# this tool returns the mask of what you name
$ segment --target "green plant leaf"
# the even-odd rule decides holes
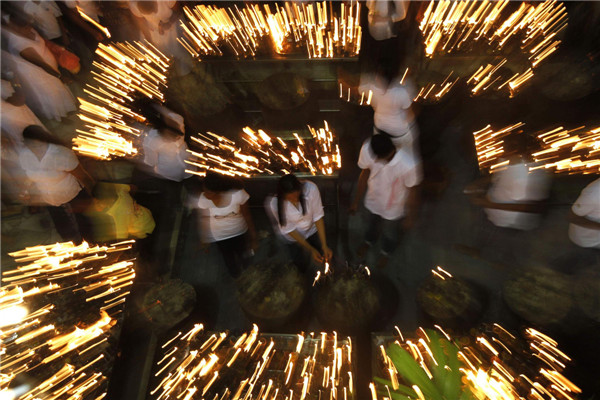
[[[409,387],[405,385],[399,384],[399,388],[395,390],[393,390],[401,393],[401,394],[410,396],[414,398],[418,397],[417,393],[410,387]],[[374,381],[380,384],[385,386],[387,385],[390,389],[391,392],[393,386],[391,381],[378,377],[374,377]]]
[[[407,351],[397,344],[393,343],[388,347],[387,352],[388,355],[394,364],[399,374],[412,385],[417,385],[425,396],[433,400],[444,400],[441,394],[422,368]]]
[[[443,350],[446,355],[447,365],[449,369],[445,369],[446,372],[443,383],[443,390],[444,396],[448,399],[458,399],[463,389],[462,380],[461,382],[462,375],[459,369],[461,365],[460,361],[458,358],[458,348],[455,344],[450,342],[445,339],[443,339],[439,342]]]

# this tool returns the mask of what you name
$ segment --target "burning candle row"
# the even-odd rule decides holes
[[[147,97],[161,102],[165,99],[162,93],[166,85],[169,59],[148,42],[107,43],[100,43],[96,51],[96,59],[93,64],[94,68],[92,72],[94,85],[87,84],[84,92],[88,95],[87,99],[80,99],[79,116],[86,128],[77,130],[78,136],[73,139],[73,149],[83,155],[104,160],[108,160],[114,157],[133,156],[138,152],[131,140],[140,134],[139,130],[132,127],[133,121],[144,122],[144,117],[132,110],[131,104],[137,97]]]
[[[156,365],[157,371],[154,375],[157,383],[150,393],[156,399],[177,398],[190,399],[195,398],[233,400],[249,399],[270,400],[338,399],[343,400],[354,398],[352,339],[338,339],[336,332],[304,335],[260,335],[256,324],[252,330],[236,338],[230,336],[229,332],[212,333],[204,332],[203,325],[197,324],[184,335],[181,331],[161,346],[162,353]]]
[[[557,39],[558,34],[567,26],[567,14],[564,5],[554,0],[548,0],[535,4],[521,3],[517,9],[503,20],[501,14],[510,2],[506,0],[495,2],[486,0],[481,2],[469,1],[448,1],[430,2],[419,27],[424,37],[426,57],[432,57],[437,53],[451,53],[455,51],[470,51],[476,43],[484,43],[494,51],[501,51],[511,39],[518,42],[521,50],[528,58],[530,67],[523,71],[515,73],[511,76],[505,76],[501,69],[508,61],[505,57],[494,64],[487,64],[478,68],[467,81],[470,86],[472,95],[478,95],[490,89],[498,91],[504,90],[512,97],[528,81],[534,76],[533,69],[557,49],[561,41]]]
[[[230,176],[249,177],[264,174],[286,174],[294,171],[315,174],[331,175],[341,167],[341,159],[339,147],[335,142],[335,137],[325,120],[324,127],[318,129],[308,126],[312,139],[304,139],[294,132],[295,140],[285,141],[278,137],[273,137],[261,129],[256,131],[248,127],[243,128],[239,143],[210,132],[191,137],[192,141],[199,146],[201,150],[188,150],[190,156],[186,163],[190,165],[186,172],[200,176],[205,176],[208,170]]]
[[[222,8],[210,5],[198,5],[193,8],[184,7],[186,22],[181,23],[185,36],[179,39],[180,44],[195,58],[201,58],[205,56],[220,56],[229,51],[237,57],[255,57],[260,50],[262,44],[268,38],[275,52],[279,54],[289,54],[300,48],[306,49],[309,58],[356,56],[359,52],[361,43],[360,10],[361,6],[357,1],[341,2],[339,6],[333,2],[322,2],[309,3],[285,2],[283,6],[276,4],[273,11],[270,4],[247,4],[241,8],[237,6]]]
[[[501,50],[510,39],[520,38],[520,48],[527,53],[533,67],[537,66],[543,59],[556,50],[561,41],[555,38],[567,25],[567,14],[564,5],[554,0],[549,0],[533,4],[522,2],[514,12],[503,18],[502,12],[510,2],[503,0],[497,2],[486,0],[480,2],[463,0],[459,1],[430,1],[419,26],[424,38],[426,57],[432,57],[438,53],[450,53],[454,51],[468,51],[477,43],[483,43],[495,50]]]
[[[107,365],[112,352],[107,352],[108,341],[126,300],[134,280],[133,260],[118,261],[124,251],[131,249],[133,240],[105,246],[91,246],[84,241],[80,246],[69,242],[51,245],[30,247],[10,254],[17,263],[16,268],[3,272],[0,293],[0,353],[2,357],[2,372],[0,376],[0,393],[5,393],[11,398],[30,400],[41,398],[52,399],[67,397],[100,399],[105,396]],[[18,386],[15,382],[28,382]]]
[[[585,174],[600,173],[600,127],[589,129],[584,127],[580,127],[569,130],[562,127],[556,128],[536,135],[541,143],[541,150],[533,153],[532,156],[535,161],[541,165],[533,168],[543,168],[552,170],[556,173],[579,174]]]
[[[410,399],[449,398],[468,398],[513,400],[526,398],[531,399],[574,399],[582,391],[561,373],[571,359],[558,349],[556,341],[533,328],[527,328],[519,338],[497,324],[484,326],[475,334],[454,340],[438,325],[435,330],[418,329],[414,338],[405,338],[397,327],[393,341],[387,348],[383,345],[379,346],[380,353],[377,358],[382,372],[387,378],[376,378],[377,386],[372,383],[370,387],[373,400],[394,398],[400,394]]]
[[[529,170],[546,169],[555,173],[580,174],[600,173],[600,126],[590,129],[583,126],[571,130],[560,127],[537,134],[537,144],[535,149],[528,150],[532,153]],[[524,123],[520,122],[496,131],[489,125],[482,129],[473,133],[475,141],[475,146],[480,170],[488,169],[493,173],[508,164],[508,160],[498,161],[505,153],[503,138],[525,125]]]

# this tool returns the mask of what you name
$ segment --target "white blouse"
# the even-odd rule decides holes
[[[288,201],[284,201],[285,225],[281,226],[278,216],[277,197],[273,196],[266,199],[265,206],[267,213],[271,219],[277,232],[290,242],[296,241],[288,234],[294,231],[296,231],[306,239],[316,233],[317,229],[315,223],[324,217],[324,212],[321,197],[317,185],[309,181],[303,181],[303,185],[302,192],[304,196],[306,209],[304,215],[299,204],[297,209],[293,204]]]

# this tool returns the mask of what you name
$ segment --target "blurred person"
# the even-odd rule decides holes
[[[204,248],[213,242],[220,251],[230,275],[236,279],[246,266],[246,256],[249,250],[254,251],[257,247],[256,233],[251,215],[247,203],[249,196],[238,181],[231,178],[216,174],[209,171],[203,181],[203,191],[198,199],[197,207],[200,211],[201,240]]]
[[[80,194],[82,187],[89,196],[94,186],[94,181],[81,165],[72,150],[61,145],[48,134],[43,128],[36,126],[30,126],[23,131],[23,145],[18,148],[18,163],[24,174],[23,178],[27,188],[21,198],[25,204],[34,206],[39,205],[46,206],[54,222],[57,231],[65,241],[81,242],[82,238],[73,210],[73,206]]]
[[[146,132],[143,137],[143,162],[147,171],[154,176],[172,181],[179,182],[191,175],[185,172],[186,166],[184,161],[187,156],[187,145],[185,141],[185,127],[183,117],[162,106],[153,106],[159,113],[158,118],[153,120],[153,127]]]
[[[572,242],[581,247],[589,248],[600,249],[600,178],[598,178],[583,189],[580,195],[571,208],[569,218],[570,222],[569,231],[569,236]]]
[[[394,29],[394,24],[403,20],[406,16],[409,1],[405,0],[384,1],[378,0],[367,0],[366,5],[369,11],[368,16],[368,22],[369,32],[374,39],[379,40],[384,40],[392,38],[396,36],[396,33]]]
[[[79,9],[97,23],[101,23],[100,18],[103,14],[99,2],[91,0],[65,0],[57,3],[63,14],[65,19],[69,24],[69,28],[65,35],[69,38],[69,43],[68,48],[79,56],[84,71],[91,71],[95,51],[99,42],[107,39],[106,34],[81,16]],[[114,7],[114,4],[109,5]]]
[[[0,112],[0,116],[3,135],[7,135],[15,144],[22,143],[23,139],[22,133],[27,126],[35,125],[46,129],[44,125],[25,103],[25,98],[20,90],[15,91],[10,81],[2,79],[2,96]]]
[[[364,243],[357,252],[358,257],[362,259],[378,239],[382,235],[381,252],[377,265],[381,268],[386,266],[391,255],[399,243],[402,233],[402,228],[409,229],[413,224],[416,216],[417,200],[418,193],[417,188],[422,179],[419,163],[413,157],[410,153],[396,147],[388,135],[380,135],[373,136],[365,141],[359,155],[358,165],[362,170],[358,180],[356,195],[349,211],[353,213],[358,210],[361,199],[365,196],[364,204],[368,214]]]
[[[307,180],[299,180],[294,174],[289,174],[280,178],[277,184],[277,195],[268,197],[265,202],[265,207],[276,232],[286,241],[292,260],[302,272],[306,271],[311,261],[305,256],[309,255],[317,263],[322,263],[331,259],[333,252],[327,245],[324,218],[324,212],[320,194],[317,185]]]
[[[412,155],[415,160],[421,160],[418,139],[419,133],[414,112],[411,107],[416,94],[414,86],[408,77],[401,81],[402,76],[398,76],[393,67],[384,63],[379,68],[377,75],[367,74],[362,74],[359,90],[367,96],[370,90],[372,92],[371,105],[374,111],[374,134],[383,134],[389,136],[392,141],[397,148],[401,147]]]
[[[31,21],[36,30],[45,38],[49,40],[62,39],[64,44],[67,38],[64,34],[65,29],[62,20],[62,13],[55,1],[49,0],[21,0],[13,3],[17,12],[21,10]]]
[[[188,74],[191,70],[193,60],[189,54],[180,44],[177,40],[179,33],[179,23],[178,2],[174,0],[143,0],[141,1],[129,0],[128,3],[130,11],[137,19],[140,30],[143,36],[167,56],[174,57],[176,62],[175,66],[176,70],[180,76]]]
[[[141,239],[152,233],[155,227],[155,223],[150,210],[138,204],[131,195],[131,186],[127,184],[100,182],[94,187],[92,200],[84,213],[90,224],[90,234],[95,242],[105,242],[132,238]]]
[[[529,170],[532,160],[528,152],[528,137],[521,134],[512,134],[504,139],[504,155],[500,161],[508,161],[508,165],[491,175],[490,179],[491,183],[485,196],[476,196],[472,198],[473,203],[483,207],[487,217],[495,226],[520,230],[530,230],[535,228],[539,225],[544,207],[543,202],[548,198],[550,189],[550,177],[543,169]]]
[[[7,68],[21,84],[25,98],[26,103],[38,117],[59,121],[69,113],[76,110],[75,98],[59,78],[61,76],[56,58],[47,46],[43,38],[31,27],[27,21],[14,14],[9,17],[9,23],[3,23],[2,33],[7,42],[8,52],[2,51],[2,58]]]
[[[144,268],[155,277],[166,274],[169,267],[172,253],[171,242],[178,214],[182,209],[182,181],[191,175],[185,172],[186,167],[187,145],[185,141],[185,125],[182,117],[163,106],[145,101],[140,106],[142,113],[150,124],[141,136],[141,152],[139,162],[133,174],[133,182],[138,189],[136,198],[140,204],[150,209],[156,222],[156,226],[148,245],[142,248],[142,260],[148,265]]]

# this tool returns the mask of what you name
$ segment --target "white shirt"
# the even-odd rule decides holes
[[[2,130],[8,134],[15,143],[20,143],[24,140],[22,134],[25,128],[31,125],[35,125],[44,127],[43,123],[36,116],[26,104],[20,106],[16,106],[3,100],[1,102],[1,109],[0,114]]]
[[[527,203],[544,200],[548,197],[550,186],[550,181],[548,176],[544,171],[538,170],[530,172],[528,166],[522,162],[515,164],[510,164],[503,170],[496,172],[492,177],[492,184],[487,194],[488,198],[495,203],[513,204],[518,203]],[[540,214],[534,213],[522,212],[494,209],[484,209],[489,219],[495,226],[526,230],[533,229],[538,225],[540,218]]]
[[[202,212],[202,219],[201,223],[203,240],[207,242],[214,242],[229,239],[241,235],[247,231],[248,227],[241,211],[241,206],[247,202],[249,198],[248,193],[244,190],[232,190],[223,194],[226,205],[221,207],[216,206],[213,202],[205,197],[204,192],[200,196],[197,205]]]
[[[407,7],[405,0],[394,0],[394,2],[378,0],[367,0],[366,6],[369,10],[368,19],[369,25],[369,31],[372,37],[377,40],[385,40],[396,36],[393,32],[393,23],[403,20],[406,17]]]
[[[405,208],[409,190],[420,183],[422,179],[420,166],[409,153],[401,149],[397,150],[392,160],[386,163],[377,159],[370,148],[370,138],[362,146],[359,157],[358,166],[362,169],[370,169],[370,174],[368,180],[367,192],[365,198],[365,207],[371,212],[388,220],[396,220],[402,218],[406,212]]]
[[[585,187],[572,207],[573,213],[577,215],[588,219],[595,222],[600,222],[600,178]],[[600,248],[600,230],[587,228],[574,224],[570,224],[569,229],[569,237],[574,243],[582,247],[587,247]]]
[[[54,1],[47,0],[36,2],[29,0],[22,4],[23,11],[34,20],[33,24],[47,39],[51,40],[60,37],[62,34],[57,18],[63,15]]]
[[[361,82],[358,90],[367,93],[371,89],[372,95],[371,105],[374,111],[374,123],[377,128],[386,132],[394,136],[399,136],[408,134],[414,119],[411,111],[409,110],[412,104],[415,93],[413,85],[409,80],[405,80],[404,84],[400,85],[400,77],[395,77],[387,88],[381,80],[368,74],[361,77]]]
[[[190,175],[185,172],[186,166],[184,161],[187,156],[187,148],[183,135],[179,138],[173,141],[167,140],[160,135],[157,130],[153,129],[148,132],[143,141],[144,157],[144,163],[151,168],[152,172],[157,175],[166,179],[179,182]]]
[[[58,206],[67,203],[77,196],[81,189],[78,180],[69,172],[74,170],[79,165],[79,161],[72,151],[63,146],[52,144],[48,144],[47,150],[41,160],[24,144],[19,150],[19,165],[24,171],[27,178],[31,181],[32,185],[30,190],[31,204],[45,204],[53,206]]]
[[[268,197],[265,202],[265,208],[275,227],[275,230],[289,242],[295,242],[295,240],[288,234],[296,230],[303,238],[307,238],[318,232],[315,223],[324,217],[324,212],[321,197],[318,187],[312,181],[302,181],[303,185],[302,189],[302,193],[304,197],[306,210],[303,215],[300,203],[297,208],[290,201],[284,201],[283,205],[284,207],[285,223],[284,227],[280,225],[278,214],[278,200],[276,196]]]

